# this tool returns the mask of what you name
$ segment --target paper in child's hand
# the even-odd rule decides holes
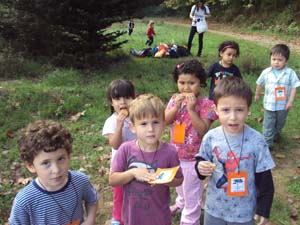
[[[171,182],[174,178],[179,168],[179,166],[175,166],[177,167],[169,168],[158,168],[156,172],[157,176],[158,177],[154,180],[149,181],[150,184],[162,184]]]

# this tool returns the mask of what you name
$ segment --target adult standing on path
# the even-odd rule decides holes
[[[206,25],[206,21],[205,17],[209,15],[210,15],[210,11],[208,7],[204,5],[204,0],[199,0],[192,6],[189,17],[192,19],[192,23],[189,36],[188,43],[188,51],[190,52],[194,36],[197,31],[197,23],[201,23]],[[198,39],[199,37],[198,44],[198,51],[197,56],[200,57],[202,53],[203,43],[203,39],[204,33],[205,31],[198,33]]]

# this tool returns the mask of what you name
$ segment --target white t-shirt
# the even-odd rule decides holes
[[[114,113],[108,118],[107,118],[104,124],[102,132],[102,136],[108,138],[109,133],[110,134],[114,134],[116,129],[117,121],[117,115],[118,114]],[[129,125],[129,117],[127,117],[124,122],[124,125],[122,129],[122,143],[126,141],[128,141],[136,139],[136,135],[131,132]],[[112,148],[112,156],[111,160],[113,159],[117,149]]]
[[[206,11],[200,8],[201,9],[197,10],[196,5],[193,5],[191,9],[190,15],[191,14],[192,14],[194,19],[193,18],[192,25],[192,26],[196,26],[196,24],[195,19],[196,21],[199,20],[206,21],[205,19],[205,15],[210,14],[210,10],[209,10],[208,6],[204,6],[206,10]]]

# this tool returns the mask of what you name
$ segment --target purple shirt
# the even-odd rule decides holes
[[[134,180],[124,185],[123,198],[123,210],[122,208],[123,221],[125,225],[172,225],[172,220],[169,207],[170,201],[170,191],[168,186],[164,185],[151,185],[147,183]],[[130,141],[122,144],[119,148],[112,163],[112,171],[117,172],[121,172],[126,171],[132,168],[145,168],[155,170],[158,168],[169,168],[179,166],[179,161],[175,147],[165,142],[161,143],[159,148],[154,152],[142,152],[137,146],[135,141]],[[175,177],[179,178],[183,176],[180,168]]]

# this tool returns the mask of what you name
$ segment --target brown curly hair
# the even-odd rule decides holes
[[[18,145],[21,159],[25,162],[29,164],[33,163],[35,157],[42,151],[49,152],[53,152],[57,150],[62,148],[66,150],[69,156],[72,151],[72,144],[73,140],[69,131],[65,129],[62,125],[57,122],[50,120],[39,120],[32,123],[28,124],[28,126],[21,130],[21,136],[18,142]]]

